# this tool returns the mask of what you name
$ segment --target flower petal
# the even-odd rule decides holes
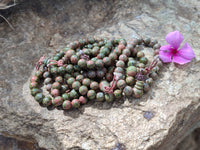
[[[181,35],[179,31],[176,31],[168,33],[165,39],[174,49],[178,49],[183,40],[183,36]]]
[[[171,47],[173,46],[170,45],[163,45],[165,46],[161,46],[160,49],[162,51],[168,52],[166,51],[170,52],[171,51]]]
[[[172,60],[172,53],[171,52],[161,51],[163,50],[159,51],[159,58],[165,63],[173,61]]]
[[[175,55],[174,55],[172,59],[173,59],[173,62],[177,63],[182,65],[191,61],[190,59],[186,59],[181,56],[177,54]]]
[[[192,49],[189,45],[188,43],[185,43],[181,49],[180,50],[179,49],[177,53],[182,57],[186,59],[189,59],[190,60],[194,58],[195,56],[195,55]]]

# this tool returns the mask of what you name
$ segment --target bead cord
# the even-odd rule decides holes
[[[56,55],[52,58],[45,59],[45,56],[42,56],[37,63],[35,75],[31,78],[30,83],[31,95],[35,96],[36,101],[45,106],[54,105],[55,107],[62,105],[63,109],[78,108],[82,104],[87,103],[88,99],[91,100],[95,99],[98,101],[104,101],[111,102],[115,99],[118,99],[122,97],[122,92],[127,97],[132,95],[136,98],[140,98],[143,94],[149,90],[150,86],[157,75],[159,68],[163,63],[157,58],[153,60],[149,67],[145,67],[148,61],[143,52],[134,50],[137,45],[141,45],[154,48],[154,55],[158,55],[155,52],[159,50],[160,46],[156,40],[151,41],[151,39],[135,39],[127,43],[125,39],[113,39],[109,40],[104,38],[99,40],[92,38],[85,40],[80,40],[70,44],[62,51],[57,51]],[[44,80],[44,83],[51,96],[44,96],[38,86],[40,81]],[[43,69],[39,69],[41,65],[43,65]]]
[[[45,55],[43,55],[39,60],[37,63],[36,68],[35,66],[36,70],[39,70],[41,65],[42,65],[42,63],[45,57]]]

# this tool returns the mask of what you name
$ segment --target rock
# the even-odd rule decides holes
[[[50,150],[81,149],[115,149],[118,142],[127,149],[144,150],[158,149],[162,150],[173,149],[188,135],[194,130],[199,127],[200,113],[200,74],[199,27],[199,2],[196,0],[189,2],[187,0],[179,1],[165,1],[161,2],[156,0],[146,1],[82,1],[78,0],[72,1],[34,1],[28,0],[13,8],[16,13],[10,15],[9,20],[14,27],[15,31],[9,28],[5,22],[0,25],[0,75],[0,132],[5,136],[10,136],[22,140],[38,143],[39,147]],[[132,36],[137,37],[152,37],[152,39],[158,39],[162,45],[166,44],[165,39],[166,34],[175,30],[179,30],[184,37],[184,42],[188,42],[194,50],[196,58],[189,63],[183,66],[175,65],[173,63],[164,65],[158,79],[154,83],[150,91],[141,98],[117,101],[112,104],[102,103],[89,103],[77,110],[65,111],[57,109],[49,110],[39,105],[30,94],[28,86],[29,79],[38,60],[44,53],[47,56],[51,55],[57,49],[62,49],[68,43],[72,41],[86,36],[107,37],[123,37],[129,40]],[[143,117],[145,111],[153,112],[154,116],[149,121]],[[150,49],[145,48],[144,51],[151,54]]]

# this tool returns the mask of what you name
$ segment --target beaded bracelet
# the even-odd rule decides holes
[[[113,38],[109,39],[105,38],[101,39],[89,38],[71,43],[61,51],[58,51],[53,58],[45,58],[45,56],[41,57],[36,66],[36,70],[35,75],[31,77],[30,82],[31,95],[35,97],[35,100],[44,106],[52,106],[50,105],[58,106],[62,105],[63,109],[67,110],[72,107],[77,108],[82,104],[86,104],[88,100],[103,101],[111,102],[115,99],[120,99],[122,96],[139,98],[150,89],[150,86],[157,75],[159,68],[162,64],[158,57],[160,45],[156,40],[151,40],[150,38],[142,39],[133,39],[128,44],[124,38],[117,39]],[[151,64],[147,67],[148,61],[143,52],[135,49],[136,45],[141,45],[153,48],[154,50],[154,59]],[[40,87],[42,84],[49,93],[45,97]]]

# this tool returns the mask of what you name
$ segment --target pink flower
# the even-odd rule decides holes
[[[159,55],[160,59],[165,63],[169,62],[173,62],[172,61],[179,64],[184,64],[190,62],[195,56],[195,55],[191,47],[186,43],[181,47],[183,48],[178,49],[183,40],[183,36],[181,35],[179,31],[176,31],[168,33],[165,39],[168,43],[170,45],[165,45],[160,48]]]

